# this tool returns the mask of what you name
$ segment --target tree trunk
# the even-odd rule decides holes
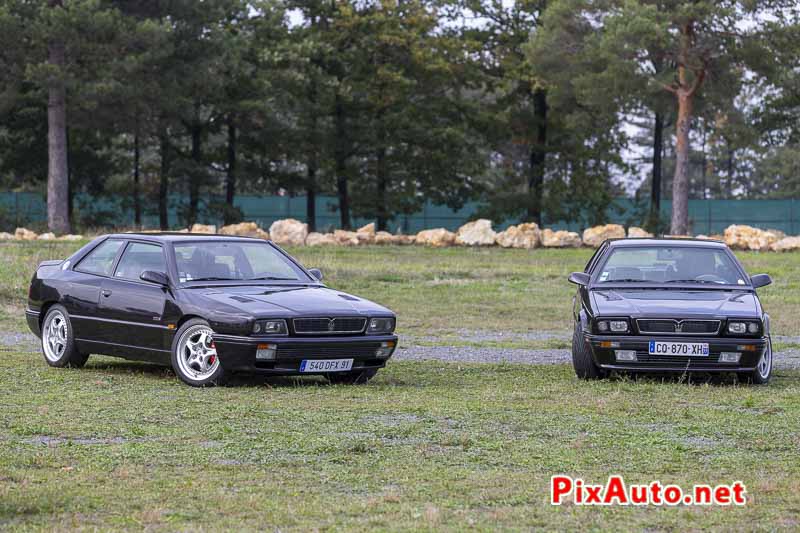
[[[47,193],[48,227],[51,232],[62,234],[71,233],[68,210],[69,194],[67,155],[66,122],[66,89],[62,77],[65,66],[65,49],[63,43],[54,41],[48,44],[48,63],[57,70],[56,79],[52,80],[48,88],[48,174]],[[62,6],[60,1],[51,0],[49,5],[53,8]]]
[[[541,226],[542,222],[542,201],[545,170],[547,135],[547,107],[546,92],[542,89],[536,89],[533,93],[533,104],[535,135],[529,158],[529,177],[528,181],[529,197],[527,212],[527,218]]]
[[[664,125],[664,118],[661,112],[655,112],[652,166],[651,200],[650,209],[650,229],[653,231],[657,230],[660,220],[662,177],[663,139]]]
[[[165,128],[161,130],[160,139],[160,157],[161,161],[160,170],[159,193],[159,221],[160,229],[164,231],[169,230],[168,209],[169,175],[170,167],[170,159],[168,133]]]
[[[730,141],[726,141],[728,145],[727,154],[727,178],[726,182],[727,196],[728,200],[733,198],[734,164],[734,160],[735,150],[730,147]]]
[[[138,118],[134,136],[134,158],[133,181],[133,192],[132,190],[134,209],[134,224],[136,228],[141,228],[141,218],[140,183],[140,150],[139,137]]]
[[[191,151],[191,156],[193,164],[189,179],[189,207],[187,217],[187,225],[190,227],[197,222],[200,186],[202,180],[201,175],[202,166],[201,161],[201,128],[197,125],[193,125],[191,129],[191,136],[192,140]]]
[[[339,95],[337,93],[336,98],[334,114],[336,138],[335,141],[335,167],[340,216],[340,224],[343,230],[351,230],[349,198],[346,162],[347,158],[346,148],[346,136],[345,115],[344,106]]]
[[[678,111],[676,125],[676,166],[673,181],[671,231],[672,235],[687,235],[689,231],[688,206],[689,178],[690,132],[692,113],[693,95],[681,90],[677,93],[678,105]]]
[[[66,128],[66,137],[67,169],[67,207],[68,219],[70,222],[70,226],[72,226],[74,222],[73,214],[74,210],[74,190],[72,177],[72,168],[70,164],[72,160],[70,153],[70,133],[69,128]]]
[[[306,195],[306,205],[307,217],[308,231],[312,232],[316,231],[316,173],[317,171],[316,164],[310,161],[307,168]],[[312,155],[312,160],[315,159]]]
[[[234,202],[236,186],[236,168],[237,146],[237,131],[233,116],[228,116],[228,135],[227,156],[228,162],[226,180],[226,200],[227,208],[224,213],[224,224],[226,225],[234,223]]]
[[[377,230],[382,231],[387,231],[388,218],[387,193],[386,152],[386,147],[382,144],[377,150],[376,159],[377,199]]]

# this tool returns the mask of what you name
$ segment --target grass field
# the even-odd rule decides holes
[[[57,370],[46,367],[39,354],[8,346],[0,348],[0,528],[51,529],[358,529],[577,529],[698,530],[703,529],[796,530],[800,525],[800,372],[779,369],[770,387],[698,384],[650,379],[578,382],[568,365],[529,365],[394,362],[366,387],[329,386],[316,379],[242,380],[234,386],[198,390],[181,385],[168,369],[94,356],[83,370]],[[564,281],[567,273],[581,268],[590,251],[429,250],[410,248],[293,249],[306,265],[322,267],[330,285],[384,302],[400,314],[400,334],[414,343],[457,345],[463,331],[552,332],[568,334],[571,287]],[[547,505],[549,476],[564,473],[601,483],[612,473],[624,474],[627,482],[724,483],[743,480],[750,500],[744,508],[588,508]],[[800,254],[741,254],[749,271],[772,273],[776,284],[760,291],[777,335],[800,336]],[[65,256],[76,244],[0,244],[0,330],[23,331],[22,308],[29,275],[38,260]],[[507,345],[525,347],[511,335]]]

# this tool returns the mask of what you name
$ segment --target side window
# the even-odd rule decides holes
[[[112,267],[117,254],[123,243],[121,240],[107,240],[101,244],[92,251],[76,265],[75,270],[87,273],[107,276],[111,274]]]
[[[141,273],[148,270],[162,272],[166,272],[166,265],[164,255],[161,246],[152,244],[133,242],[128,245],[124,252],[113,277],[134,280],[139,280]]]

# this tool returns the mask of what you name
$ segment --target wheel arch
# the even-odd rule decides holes
[[[186,314],[181,317],[178,321],[176,325],[175,331],[177,332],[185,323],[193,319],[200,319],[209,322],[206,318],[197,314]]]
[[[58,301],[53,300],[45,302],[41,305],[38,321],[40,330],[41,330],[45,318],[49,310],[52,306],[61,303]]]

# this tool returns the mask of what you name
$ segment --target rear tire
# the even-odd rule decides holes
[[[572,356],[573,366],[577,377],[587,380],[595,380],[605,378],[607,373],[595,364],[592,358],[591,352],[583,337],[581,325],[576,324],[574,330],[572,345]]]
[[[766,349],[755,370],[751,372],[742,374],[739,377],[745,382],[757,385],[764,385],[768,384],[772,376],[773,360],[773,354],[772,350],[771,337],[768,337]]]
[[[48,365],[61,368],[67,367],[76,368],[82,367],[88,359],[89,354],[79,352],[75,344],[73,332],[68,312],[63,306],[56,304],[48,310],[42,323],[41,339],[43,354]]]
[[[331,384],[347,384],[352,385],[361,384],[365,384],[377,374],[378,369],[367,369],[365,370],[355,371],[351,372],[331,373],[326,374],[326,377]]]

